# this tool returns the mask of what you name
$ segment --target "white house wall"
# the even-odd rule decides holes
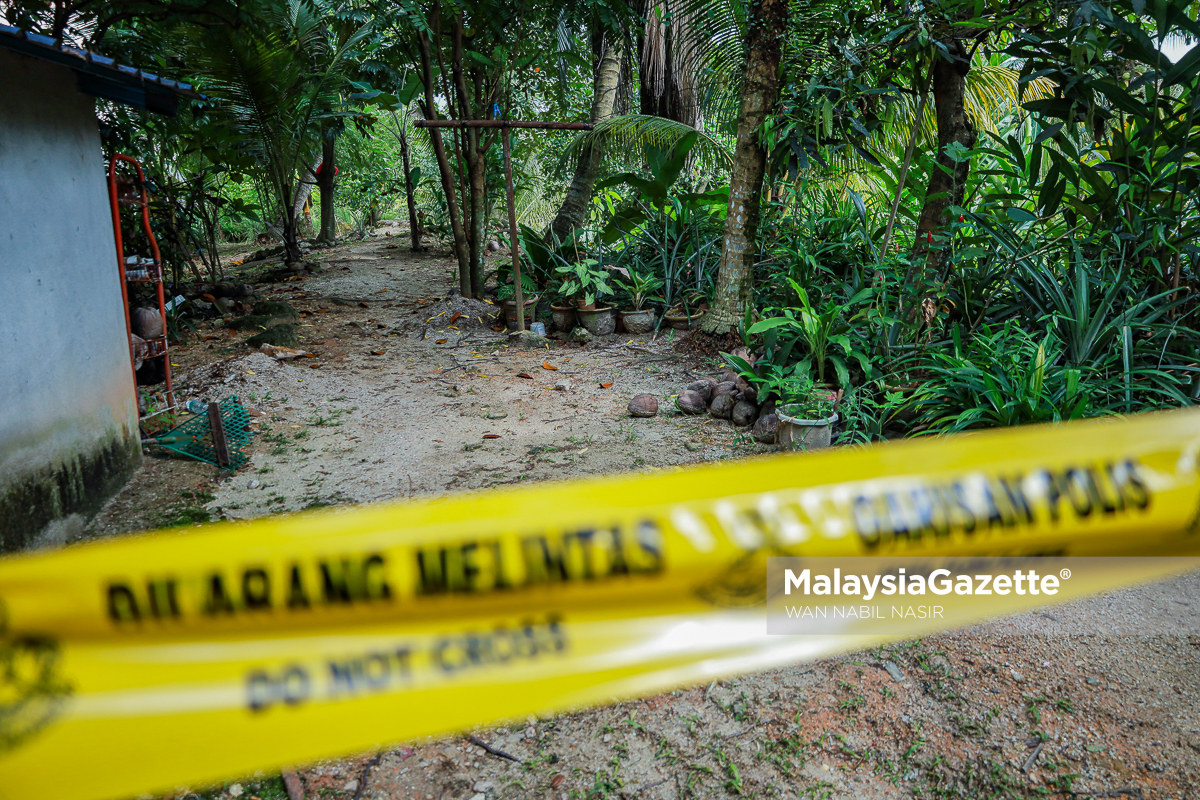
[[[140,457],[137,412],[105,174],[93,99],[78,92],[73,71],[0,50],[0,551],[64,538],[124,483]]]

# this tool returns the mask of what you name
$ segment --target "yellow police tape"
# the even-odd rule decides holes
[[[765,565],[767,556],[1179,555],[1200,553],[1199,412],[1177,411],[1121,420],[1029,428],[538,486],[157,533],[0,560],[0,798],[96,800],[158,792],[535,713],[540,714],[801,660],[881,641],[877,636],[777,636],[764,632]],[[941,620],[898,623],[893,636],[911,636],[989,617],[982,601]],[[1059,600],[1110,587],[1112,579],[1065,584]]]

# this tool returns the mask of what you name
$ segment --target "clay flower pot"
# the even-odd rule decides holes
[[[625,331],[632,334],[643,334],[651,332],[654,328],[656,316],[653,309],[618,311],[618,316],[624,324]]]
[[[516,311],[517,305],[515,299],[504,300],[502,304],[508,330],[514,332],[517,328],[517,316]],[[536,296],[525,300],[524,305],[524,316],[527,330],[529,325],[533,320],[533,315],[538,299]]]
[[[574,328],[576,324],[576,305],[555,305],[551,304],[552,318],[552,322],[554,330],[564,332],[568,332]]]
[[[698,320],[702,318],[705,312],[702,310],[696,309],[691,312],[690,316],[684,310],[674,310],[667,312],[664,316],[664,320],[670,327],[680,330],[688,330],[697,326]]]
[[[594,335],[600,336],[609,335],[615,332],[616,318],[611,307],[606,308],[586,309],[581,308],[576,311],[576,315],[581,326]]]

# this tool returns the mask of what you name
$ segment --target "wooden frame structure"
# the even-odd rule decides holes
[[[430,120],[415,120],[414,125],[419,128],[480,128],[501,130],[506,187],[506,201],[508,209],[510,234],[510,245],[513,262],[514,296],[516,304],[517,331],[525,331],[523,290],[521,285],[520,250],[514,203],[514,194],[511,159],[510,129],[572,130],[589,131],[594,127],[591,123],[573,123],[511,120],[456,120],[434,119]]]

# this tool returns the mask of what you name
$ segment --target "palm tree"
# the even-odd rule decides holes
[[[755,0],[751,5],[747,27],[745,69],[741,89],[741,100],[737,126],[737,142],[731,171],[729,199],[713,309],[704,319],[702,331],[711,335],[729,333],[743,316],[746,305],[753,300],[752,287],[753,263],[756,246],[760,199],[766,170],[767,151],[761,136],[764,122],[773,111],[777,97],[779,67],[783,49],[782,42],[787,28],[789,0]]]
[[[238,28],[219,26],[190,30],[187,42],[188,60],[205,94],[221,102],[243,144],[256,160],[260,177],[282,217],[287,261],[300,260],[294,203],[296,180],[315,162],[321,146],[321,132],[331,118],[342,115],[341,94],[356,47],[371,32],[369,22],[339,43],[325,24],[321,7],[301,0],[273,0],[263,4],[257,26]]]

